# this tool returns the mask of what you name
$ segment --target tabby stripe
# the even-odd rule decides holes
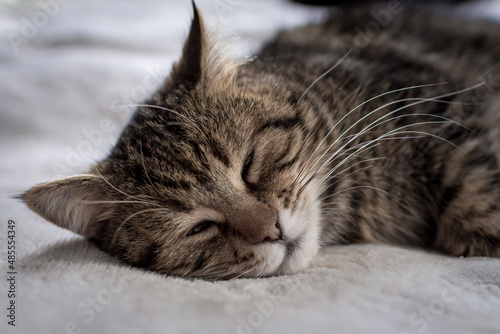
[[[207,161],[206,157],[202,150],[201,150],[199,145],[198,142],[191,140],[187,140],[186,142],[190,145],[194,153],[198,160],[205,162]]]
[[[295,165],[299,159],[299,156],[303,155],[302,148],[301,146],[295,155],[292,159],[280,164],[277,164],[276,169],[280,172],[281,172]]]
[[[278,171],[283,171],[288,168],[292,166],[299,160],[299,155],[300,157],[303,153],[303,149],[305,144],[305,140],[301,140],[300,142],[300,146],[297,151],[297,152],[294,157],[290,160],[281,164],[277,164],[277,167]],[[284,159],[288,155],[289,151],[291,148],[291,141],[290,141],[285,153],[281,155],[277,162]],[[305,132],[306,134],[307,130],[303,129],[303,138],[306,138]]]
[[[283,150],[278,158],[276,158],[275,163],[278,163],[285,159],[288,155],[290,150],[291,150],[293,142],[290,135],[288,138],[287,142],[287,146],[286,149]]]
[[[288,195],[284,197],[284,201],[283,205],[285,209],[288,209],[290,205],[291,201],[291,197]],[[293,214],[296,210],[299,202],[297,197],[297,201],[294,203],[294,207],[292,208],[292,212]]]
[[[191,272],[195,272],[201,269],[205,264],[207,259],[204,252],[202,252],[195,262],[192,270],[191,271]]]
[[[359,211],[362,201],[362,191],[359,189],[353,189],[350,200],[350,214],[352,219],[348,221],[350,228],[347,228],[345,238],[348,243],[357,241],[361,239],[360,235],[361,235],[360,227],[361,217]]]
[[[497,170],[498,166],[496,157],[491,153],[480,151],[471,151],[466,157],[464,163],[468,170],[475,169],[480,166],[484,166],[491,170]]]
[[[482,129],[473,129],[469,130],[458,126],[454,126],[453,129],[447,129],[446,134],[446,139],[456,145],[459,146],[469,139],[474,137],[478,134],[476,133],[482,132]]]
[[[460,174],[456,179],[451,186],[446,187],[441,198],[440,204],[440,215],[442,215],[447,209],[451,203],[452,202],[457,198],[463,186],[462,180],[464,175]]]
[[[194,263],[191,273],[198,271],[203,268],[203,267],[206,263],[206,259],[210,258],[210,255],[207,256],[206,252],[204,251],[203,250]],[[205,242],[205,244],[203,245],[205,249],[210,249],[210,248],[213,244],[218,242],[218,236],[214,236]]]
[[[145,183],[149,182],[146,175],[144,168],[141,164],[134,164],[126,166],[127,172],[130,175],[132,175],[133,179],[139,182],[140,183]]]
[[[316,120],[314,124],[311,129],[305,129],[304,134],[306,139],[307,137],[308,139],[307,135],[311,134],[311,138],[312,142],[318,144],[324,139],[331,129],[332,128],[327,125],[328,123],[326,119],[325,119],[324,115],[320,114],[316,114]],[[331,133],[330,136],[332,135]]]
[[[173,135],[178,138],[182,139],[186,137],[186,130],[184,126],[179,124],[172,124],[162,123],[163,127],[165,131]]]
[[[161,205],[168,207],[179,212],[188,212],[192,210],[193,208],[187,204],[177,200],[171,199],[166,199],[161,201]]]
[[[472,236],[471,240],[481,240],[483,241],[493,250],[497,249],[498,245],[500,245],[500,236],[490,235],[492,234],[486,234],[486,232],[478,231],[474,231],[473,233],[472,231],[473,238]]]
[[[202,167],[205,171],[210,171],[210,168],[211,169],[205,154],[204,153],[200,148],[198,143],[194,141],[188,140],[187,142],[190,144],[193,150],[195,155],[197,158],[197,162],[201,163]],[[207,174],[203,174],[203,175],[199,172],[193,175],[199,180],[201,184],[206,184],[210,179],[208,175]]]
[[[449,206],[458,196],[463,187],[463,181],[472,168],[473,170],[478,166],[486,165],[490,168],[497,169],[496,159],[494,156],[485,154],[484,152],[478,152],[474,151],[469,153],[465,159],[468,162],[464,164],[466,166],[455,179],[451,185],[445,188],[440,200],[440,208],[439,216],[443,215],[446,211]]]
[[[213,156],[219,160],[227,167],[229,167],[230,163],[228,156],[220,144],[220,143],[213,139],[210,139],[209,148]]]
[[[156,242],[151,242],[147,247],[143,253],[144,254],[142,258],[139,263],[135,265],[142,268],[148,269],[152,267],[156,261],[157,257],[157,252],[160,247],[160,245]]]
[[[262,132],[269,128],[282,129],[290,129],[295,127],[299,124],[303,123],[302,119],[297,115],[294,116],[294,117],[275,120],[270,121],[263,125],[257,132],[257,133],[261,133]]]
[[[278,171],[282,172],[283,171],[293,166],[298,161],[298,157],[301,152],[298,152],[296,156],[289,161],[281,164],[276,167]]]
[[[475,169],[479,166],[486,166],[490,169],[497,169],[498,167],[496,160],[496,157],[490,154],[486,154],[485,152],[471,151],[465,158],[464,165],[466,166],[455,179],[450,186],[446,187],[441,198],[440,215],[444,213],[448,207],[458,196],[463,186],[463,181],[470,172],[470,171]]]
[[[190,190],[192,185],[188,181],[182,180],[177,181],[170,179],[164,179],[161,181],[161,185],[171,189],[175,189]]]
[[[174,162],[177,162],[177,165],[183,169],[183,171],[192,175],[197,179],[200,180],[208,180],[210,179],[208,175],[205,171],[199,169],[192,163],[194,162],[184,159],[180,159],[180,158]]]

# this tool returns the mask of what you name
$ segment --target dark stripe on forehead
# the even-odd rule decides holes
[[[208,170],[202,170],[196,167],[194,163],[194,162],[189,160],[178,157],[177,158],[176,160],[171,160],[172,164],[176,164],[179,169],[183,172],[190,174],[196,177],[196,179],[201,180],[205,180],[210,179],[208,175]]]
[[[208,149],[213,156],[214,157],[219,160],[227,167],[229,166],[229,159],[227,153],[219,142],[212,138],[208,138]],[[208,170],[209,166],[207,158],[200,146],[199,142],[195,140],[185,138],[181,138],[183,139],[179,140],[187,145],[191,148],[194,155],[201,164]]]
[[[140,184],[144,184],[148,182],[146,173],[143,165],[139,163],[137,163],[131,162],[131,163],[125,166],[125,170],[128,175]]]
[[[209,147],[210,151],[214,157],[221,161],[226,167],[229,167],[230,163],[230,161],[227,154],[221,144],[217,141],[212,138],[210,139],[209,140]]]
[[[186,140],[186,143],[192,148],[193,152],[198,160],[203,163],[205,163],[207,160],[205,155],[200,148],[199,144],[197,141],[193,140]]]
[[[161,185],[168,188],[178,190],[176,189],[186,190],[190,190],[192,186],[190,182],[184,180],[180,180],[178,181],[168,178],[166,178],[161,180]]]
[[[184,203],[178,200],[172,199],[164,199],[160,201],[161,205],[169,208],[176,211],[181,212],[188,212],[194,209],[193,208],[193,207],[187,203]]]
[[[165,132],[168,132],[177,137],[181,139],[186,137],[186,130],[184,126],[180,124],[166,123],[162,123]]]
[[[269,121],[262,126],[256,133],[260,133],[270,128],[279,129],[290,129],[295,127],[298,125],[303,123],[301,118],[297,115],[293,116],[295,117],[283,118]]]

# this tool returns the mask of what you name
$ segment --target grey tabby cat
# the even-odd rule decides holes
[[[208,33],[194,4],[194,18],[181,56],[162,87],[137,110],[108,157],[84,173],[35,186],[21,196],[30,208],[47,220],[91,239],[99,248],[129,264],[169,275],[217,279],[292,274],[306,267],[322,246],[355,243],[386,243],[424,247],[454,256],[500,256],[500,92],[499,87],[500,25],[492,22],[458,20],[424,11],[403,11],[377,27],[372,11],[363,9],[340,10],[325,23],[282,32],[252,61],[239,62],[228,58]]]

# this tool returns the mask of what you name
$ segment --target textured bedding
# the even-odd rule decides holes
[[[192,13],[190,1],[130,0],[57,0],[25,1],[5,0],[0,2],[0,272],[1,333],[309,333],[500,333],[500,258],[452,258],[421,250],[382,245],[358,245],[334,247],[323,250],[309,268],[296,275],[256,279],[239,279],[216,282],[168,277],[130,267],[111,258],[77,235],[54,226],[28,210],[20,201],[11,197],[40,182],[84,171],[92,162],[105,156],[131,114],[134,103],[139,103],[158,87],[180,53]],[[280,28],[292,27],[320,19],[324,13],[321,9],[305,7],[284,1],[220,0],[198,0],[197,4],[207,20],[231,39],[237,56],[251,55]],[[496,0],[459,6],[457,15],[479,15],[500,18],[500,5]]]

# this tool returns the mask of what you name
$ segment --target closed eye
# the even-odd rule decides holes
[[[210,221],[206,220],[208,221],[203,221],[198,224],[192,229],[188,232],[187,236],[191,236],[202,232],[210,228],[211,227],[216,225],[216,223],[212,221]]]
[[[248,181],[248,177],[249,171],[252,165],[254,157],[254,154],[255,150],[253,150],[248,156],[245,161],[241,174],[243,181],[247,182],[245,183],[251,183]]]

